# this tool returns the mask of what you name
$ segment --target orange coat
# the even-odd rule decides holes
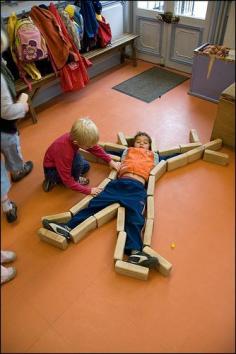
[[[121,168],[120,169],[119,174],[120,178],[123,174],[130,173],[136,174],[142,177],[147,181],[148,180],[151,169],[155,166],[154,159],[154,155],[153,151],[142,149],[144,148],[138,148],[130,147],[132,148],[128,148],[127,153],[124,159],[121,164]]]

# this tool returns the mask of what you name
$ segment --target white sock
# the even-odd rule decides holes
[[[2,207],[3,212],[5,213],[11,210],[12,209],[12,205],[10,200],[8,199],[4,199],[6,200],[1,201]]]

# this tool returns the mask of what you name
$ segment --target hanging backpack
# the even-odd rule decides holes
[[[14,61],[19,71],[20,76],[28,86],[30,91],[31,89],[32,91],[32,86],[30,82],[26,79],[26,74],[27,74],[34,80],[40,80],[41,78],[41,74],[37,68],[34,62],[24,62],[19,60],[18,55],[16,48],[16,42],[15,38],[16,28],[18,20],[16,15],[14,11],[9,17],[8,20],[7,26],[7,30],[9,37],[9,42],[11,54]]]
[[[111,43],[112,35],[110,24],[106,22],[105,18],[102,15],[102,21],[101,21],[97,19],[97,21],[99,25],[97,35],[97,41],[98,47],[103,48],[107,46],[107,45]]]
[[[17,21],[15,29],[15,46],[17,55],[19,60],[23,62],[28,63],[44,59],[48,57],[48,53],[45,41],[40,32],[33,22],[30,17],[26,17],[18,20]]]

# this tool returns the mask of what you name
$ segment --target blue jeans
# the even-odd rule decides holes
[[[9,191],[11,184],[8,175],[3,158],[1,156],[1,197],[4,197]]]
[[[76,181],[78,180],[80,176],[88,172],[88,171],[90,167],[89,163],[78,153],[77,152],[72,163],[71,175],[73,176]],[[45,178],[55,183],[63,183],[57,170],[55,167],[44,167],[44,172]]]
[[[6,169],[10,172],[16,172],[23,169],[24,165],[23,157],[21,151],[20,142],[18,133],[13,134],[9,134],[4,132],[1,132],[1,152],[4,156]]]
[[[87,207],[76,214],[72,218],[66,225],[72,229],[91,216],[108,206],[114,203],[120,203],[121,206],[125,207],[125,229],[127,236],[125,247],[125,253],[129,256],[132,250],[137,250],[141,251],[143,246],[141,235],[145,220],[143,213],[146,203],[147,195],[146,190],[143,184],[136,180],[128,178],[121,178],[116,180],[111,180],[102,192],[91,200]]]

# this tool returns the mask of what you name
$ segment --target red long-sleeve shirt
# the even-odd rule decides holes
[[[54,141],[49,147],[46,152],[44,157],[43,164],[44,167],[49,168],[53,167],[57,169],[59,175],[64,185],[72,189],[80,192],[84,194],[91,194],[91,188],[80,184],[75,180],[71,174],[73,160],[76,154],[80,147],[72,143],[69,133],[65,133]],[[97,157],[102,159],[108,163],[111,161],[111,158],[100,146],[96,145],[86,150],[91,153]]]

